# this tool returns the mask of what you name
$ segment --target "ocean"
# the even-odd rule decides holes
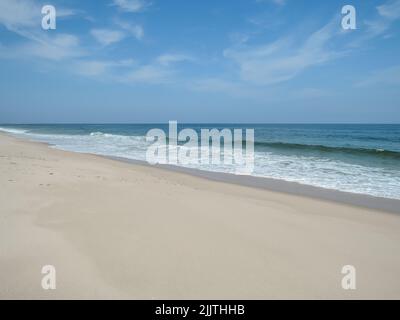
[[[252,175],[262,177],[278,179],[319,187],[400,200],[400,124],[394,124],[228,124],[178,124],[178,129],[191,128],[199,132],[200,129],[255,129],[255,166]],[[0,125],[1,130],[33,140],[49,143],[56,148],[69,151],[90,153],[144,161],[147,148],[150,144],[145,139],[146,134],[150,129],[159,128],[168,133],[168,124],[58,124],[38,125]],[[202,170],[233,173],[232,167],[222,164],[218,165],[208,164],[188,165]]]

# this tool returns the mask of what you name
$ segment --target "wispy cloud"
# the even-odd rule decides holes
[[[46,59],[53,60],[57,61],[67,59],[77,58],[86,55],[85,50],[80,47],[79,40],[76,36],[69,34],[59,34],[55,36],[47,39],[44,41],[33,41],[22,46],[18,51],[28,53],[33,56]]]
[[[128,12],[139,12],[143,10],[151,5],[151,3],[145,0],[113,0],[113,5],[117,6],[118,7],[122,10]]]
[[[161,65],[164,66],[168,66],[174,63],[177,63],[185,61],[192,61],[194,60],[193,57],[187,55],[181,54],[164,54],[160,56],[155,60]]]
[[[264,45],[252,46],[246,45],[224,50],[224,56],[234,62],[238,67],[241,80],[258,85],[270,85],[279,83],[290,80],[305,70],[312,67],[326,63],[344,54],[328,47],[329,41],[339,34],[336,23],[336,19],[317,31],[313,33],[299,46],[293,43],[290,38],[283,38],[271,43]]]
[[[42,18],[41,11],[41,7],[35,0],[2,0],[0,3],[0,24],[4,25],[7,29],[23,38],[25,41],[19,44],[15,44],[8,46],[3,46],[2,53],[2,57],[11,58],[34,57],[58,61],[82,56],[86,53],[81,47],[77,36],[66,33],[59,33],[53,34],[45,32],[41,29],[41,22]],[[69,17],[76,14],[77,10],[61,7],[58,11],[58,15],[64,17]]]
[[[69,34],[58,34],[51,37],[48,36],[44,36],[40,38],[35,38],[32,40],[28,40],[20,44],[16,44],[9,46],[3,46],[1,53],[1,57],[10,59],[37,58],[54,61],[60,61],[62,60],[79,58],[87,55],[86,50],[81,47],[79,40],[76,36]]]
[[[282,6],[286,4],[287,0],[256,0],[256,2],[268,2],[273,3],[277,5]]]
[[[121,76],[120,78],[123,82],[134,83],[160,84],[173,83],[177,82],[178,69],[176,68],[176,64],[181,62],[194,60],[192,57],[182,54],[177,53],[173,54],[167,53],[159,56],[151,63],[143,65],[138,66],[131,71]]]
[[[179,72],[178,63],[194,60],[191,56],[179,53],[166,53],[157,56],[147,63],[141,63],[132,59],[116,59],[112,58],[96,59],[95,49],[88,44],[83,47],[78,36],[71,34],[55,32],[44,32],[41,28],[41,8],[35,0],[1,0],[0,5],[0,24],[4,25],[7,29],[21,36],[25,40],[20,43],[7,46],[1,43],[1,58],[40,58],[49,61],[64,61],[63,66],[72,73],[87,77],[125,83],[165,84],[177,81],[176,77]],[[115,44],[130,36],[140,40],[144,38],[144,31],[141,25],[129,22],[116,17],[113,28],[92,28],[88,33],[99,43],[103,46]],[[139,1],[116,1],[116,5],[128,12],[137,12],[148,6],[149,2]],[[65,8],[60,12],[63,17],[79,14],[79,10]]]
[[[2,24],[9,30],[18,33],[24,37],[29,31],[40,29],[42,17],[40,4],[33,0],[0,0],[0,24]],[[65,7],[57,6],[57,18],[68,18],[82,13],[84,11]]]
[[[128,67],[132,67],[136,62],[132,59],[125,60],[114,61],[94,60],[86,60],[76,61],[73,65],[73,69],[74,73],[90,77],[102,75],[113,76],[114,71],[121,68],[125,69]]]
[[[400,19],[400,0],[391,0],[382,5],[376,7],[377,13],[377,17],[371,20],[364,21],[367,27],[367,37],[374,37],[382,35],[386,33],[391,26],[395,21]]]
[[[114,21],[116,25],[125,31],[138,40],[142,40],[144,36],[144,30],[142,26],[138,24],[132,24],[128,22],[119,19],[115,19]]]
[[[125,34],[122,32],[118,30],[104,29],[92,29],[90,32],[93,37],[103,46],[107,46],[120,41],[125,38]]]
[[[35,26],[40,26],[41,18],[41,13],[40,8],[37,3],[31,0],[2,0],[0,3],[0,23],[4,25],[8,29],[13,32],[17,32],[21,29],[26,28],[31,28]]]
[[[57,18],[67,18],[84,14],[85,12],[82,10],[75,9],[69,8],[65,8],[61,7],[56,9]]]
[[[381,16],[392,20],[400,18],[400,1],[398,0],[392,0],[383,5],[378,6],[377,9],[379,13]]]
[[[170,83],[173,79],[175,75],[175,71],[171,69],[158,66],[159,65],[144,65],[120,77],[120,81],[127,83],[134,83],[157,84],[163,84]]]
[[[140,84],[155,85],[177,83],[178,81],[179,69],[177,64],[186,61],[193,61],[191,57],[180,54],[171,54],[167,53],[157,57],[148,63],[140,63],[134,59],[118,60],[90,60],[89,57],[84,60],[78,60],[74,61],[71,68],[73,73],[88,77],[94,77],[97,79],[105,80],[127,84]],[[101,78],[97,77],[101,75]]]

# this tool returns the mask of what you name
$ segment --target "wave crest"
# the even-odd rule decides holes
[[[314,145],[300,144],[277,142],[255,142],[255,146],[261,147],[268,147],[277,149],[296,150],[312,151],[329,153],[332,152],[339,152],[351,154],[365,155],[385,157],[400,159],[400,152],[393,151],[389,150],[379,149],[357,148],[349,147],[334,147],[322,145]]]

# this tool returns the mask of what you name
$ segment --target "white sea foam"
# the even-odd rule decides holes
[[[8,128],[0,127],[0,131],[1,131],[14,134],[22,134],[27,132],[27,130],[14,128]]]

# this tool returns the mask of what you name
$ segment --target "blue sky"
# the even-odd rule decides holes
[[[0,123],[23,123],[84,122],[89,123],[120,122],[165,122],[172,119],[181,122],[315,122],[364,122],[371,123],[400,122],[400,0],[324,1],[300,0],[88,0],[0,0]],[[357,29],[344,31],[341,26],[341,8],[347,4],[354,5],[357,13]],[[57,30],[43,30],[41,9],[44,4],[54,5],[57,11]]]

